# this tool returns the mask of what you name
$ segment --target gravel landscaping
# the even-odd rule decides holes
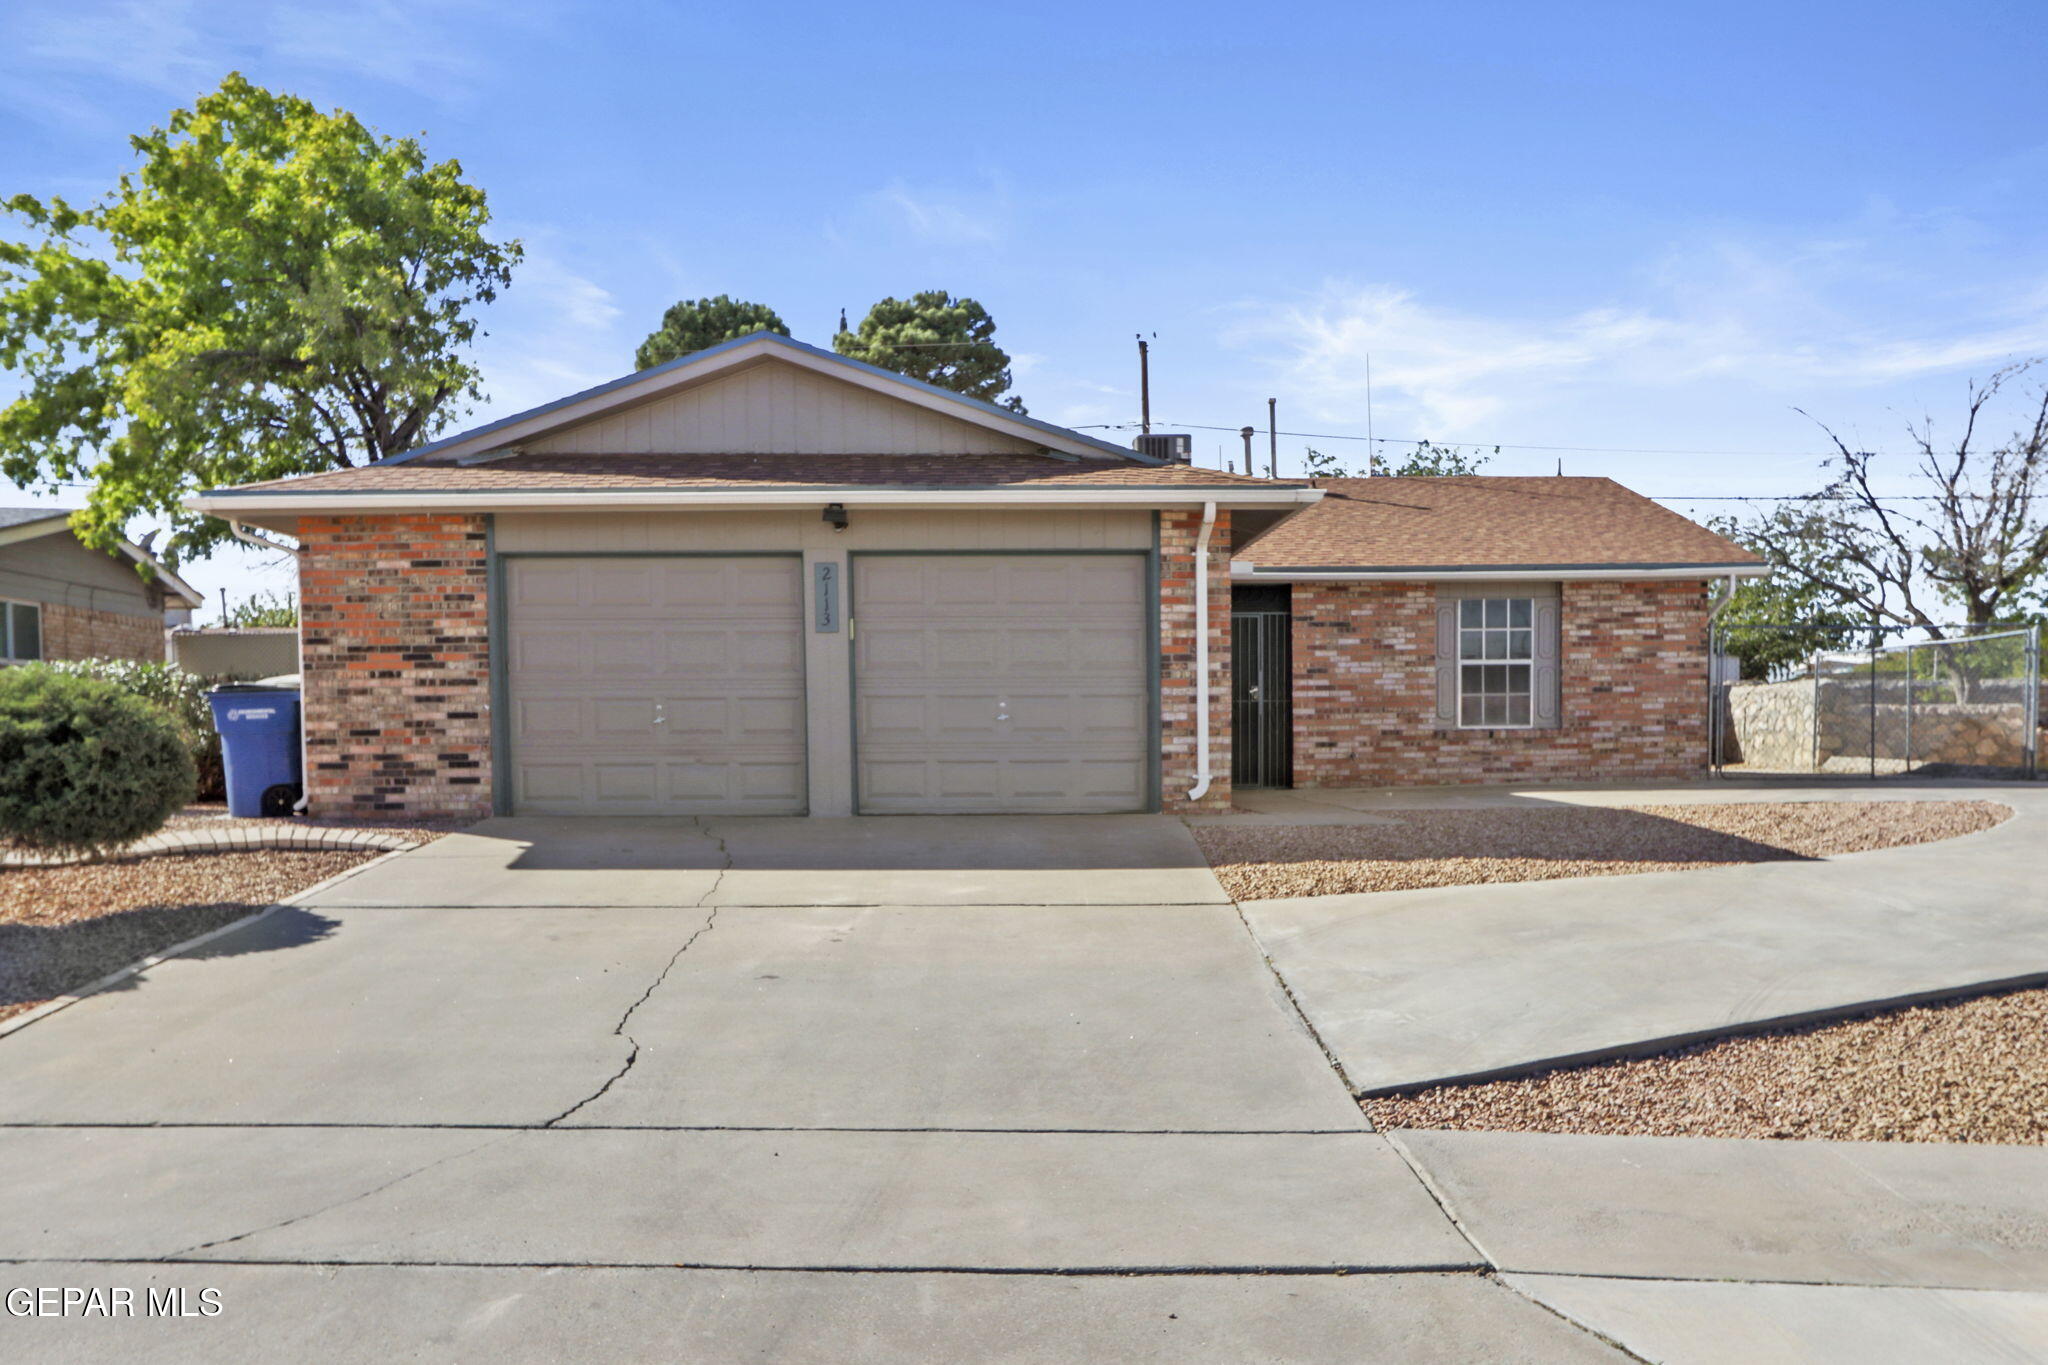
[[[0,1022],[150,954],[243,917],[378,856],[375,852],[268,851],[157,855],[60,866],[0,867]],[[168,829],[204,827],[225,817],[197,806],[169,821]],[[423,843],[441,836],[447,828],[375,827]]]
[[[1988,829],[2011,817],[2012,808],[1989,801],[1873,801],[1660,805],[1624,808],[1570,806],[1385,812],[1394,823],[1331,825],[1209,826],[1194,829],[1196,840],[1231,897],[1246,900],[1622,874],[1816,858],[1929,842]]]
[[[1361,1102],[1375,1127],[1531,1131],[1580,1134],[2048,1145],[2048,989],[2026,989],[1938,1005],[1914,1007],[1778,1032],[1718,1040],[1642,1058],[1551,1071],[1526,1078],[1435,1088]]]

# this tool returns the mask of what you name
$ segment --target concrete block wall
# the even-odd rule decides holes
[[[491,788],[487,533],[484,517],[457,513],[395,516],[304,518],[299,525],[301,616],[305,671],[304,710],[312,813],[319,816],[465,818],[490,814]]]
[[[1440,729],[1435,717],[1435,613],[1438,587],[1433,583],[1299,583],[1293,587],[1295,782],[1302,787],[1660,779],[1695,777],[1707,767],[1706,674],[1707,588],[1705,582],[1599,582],[1562,583],[1560,656],[1561,722],[1558,729],[1480,730]]]
[[[1159,524],[1160,563],[1161,791],[1163,808],[1168,811],[1227,811],[1231,805],[1231,767],[1229,511],[1219,509],[1211,537],[1207,564],[1198,568],[1194,553],[1201,526],[1200,511],[1161,512]],[[1197,764],[1195,652],[1196,647],[1195,584],[1198,570],[1209,574],[1207,631],[1210,651],[1211,786],[1200,802],[1188,800]]]

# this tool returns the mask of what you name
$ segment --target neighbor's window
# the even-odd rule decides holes
[[[37,604],[13,602],[0,603],[0,659],[9,662],[39,661],[42,657],[40,633],[40,608]]]
[[[1461,727],[1496,728],[1527,727],[1532,724],[1533,672],[1533,598],[1466,598],[1459,603],[1459,646],[1458,653],[1459,723]]]

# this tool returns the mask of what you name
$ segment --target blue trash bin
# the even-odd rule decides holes
[[[245,818],[288,815],[301,793],[300,692],[296,689],[256,684],[224,684],[208,692],[217,732],[221,735],[230,815]]]

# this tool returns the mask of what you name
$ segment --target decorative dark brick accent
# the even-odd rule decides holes
[[[1441,730],[1435,719],[1435,583],[1298,583],[1293,587],[1295,780],[1302,787],[1687,778],[1701,774],[1707,764],[1706,701],[1707,587],[1702,581],[1598,581],[1561,584],[1560,728],[1527,730]]]
[[[491,807],[487,534],[481,515],[418,515],[302,518],[299,527],[305,719],[313,815],[468,817],[487,815]]]
[[[1211,786],[1201,802],[1186,799],[1196,770],[1195,605],[1195,546],[1202,523],[1199,511],[1160,513],[1160,638],[1162,805],[1166,811],[1229,811],[1231,804],[1231,769],[1229,511],[1220,509],[1211,533],[1207,568],[1209,583]]]

